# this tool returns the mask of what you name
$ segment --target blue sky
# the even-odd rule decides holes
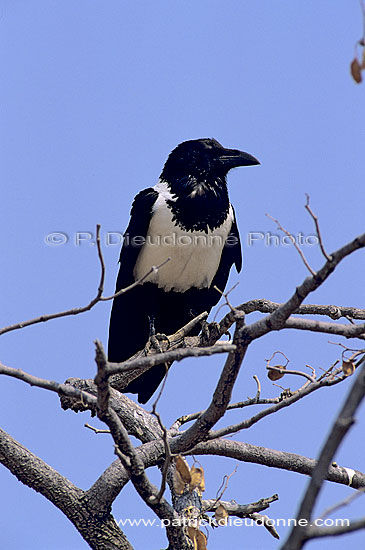
[[[319,216],[324,240],[331,252],[364,230],[364,85],[356,85],[348,75],[354,44],[361,36],[361,17],[357,0],[291,2],[287,1],[198,0],[141,2],[82,0],[0,0],[1,102],[1,268],[0,326],[87,303],[97,290],[99,268],[95,248],[90,243],[75,244],[76,232],[95,232],[95,223],[101,223],[103,233],[125,230],[133,197],[140,190],[155,184],[168,153],[181,140],[213,136],[226,146],[246,150],[261,160],[261,167],[235,170],[229,177],[230,197],[235,207],[244,249],[244,265],[241,274],[232,273],[229,285],[240,282],[230,299],[236,304],[256,297],[284,301],[307,273],[292,246],[248,245],[249,232],[279,233],[264,213],[269,212],[295,234],[313,235],[313,225],[304,209],[305,193],[310,193],[312,207]],[[0,407],[3,428],[79,486],[86,489],[114,458],[109,436],[96,436],[82,426],[89,416],[60,411],[57,396],[2,377]],[[98,337],[106,344],[110,304],[104,302],[85,315],[57,320],[2,336],[1,362],[62,383],[69,376],[90,378],[95,375],[93,340]],[[67,519],[41,496],[21,485],[3,468],[0,473],[4,499],[0,499],[3,546],[10,550],[43,548],[80,550],[88,547]],[[236,435],[241,441],[315,457],[349,386],[350,380],[329,391],[322,391]],[[263,396],[276,396],[278,391],[265,377],[265,359],[279,348],[290,358],[292,368],[326,368],[339,356],[339,348],[328,344],[328,336],[290,332],[269,335],[251,347],[239,377],[233,399],[240,400],[255,393],[254,373],[261,379]],[[205,408],[222,366],[221,357],[175,364],[160,403],[160,413],[168,426],[180,415]],[[241,463],[224,497],[246,503],[279,492],[280,500],[267,511],[271,517],[294,517],[299,497],[308,480],[304,476]],[[363,306],[364,253],[359,252],[345,262],[309,302]],[[209,550],[238,545],[264,550],[278,547],[276,541],[260,529],[220,529],[210,533]],[[356,425],[335,458],[340,465],[365,470],[361,426]],[[113,506],[115,518],[152,516],[129,485]],[[207,473],[207,497],[214,497],[224,475],[236,466],[232,460],[201,458]],[[162,548],[166,541],[161,530],[125,530],[135,548]],[[106,293],[113,293],[119,246],[103,246],[107,268]],[[320,498],[317,512],[348,495],[351,490],[328,483]],[[310,548],[338,548],[363,541],[363,533],[342,539],[311,543]],[[303,248],[314,269],[322,265],[322,256],[315,245]],[[44,237],[54,231],[68,235],[67,244],[48,246]],[[345,518],[362,515],[361,499],[343,512]],[[226,414],[229,422],[242,418],[242,411]],[[293,377],[284,384],[294,389],[301,383]],[[152,479],[158,483],[159,473],[149,470]]]

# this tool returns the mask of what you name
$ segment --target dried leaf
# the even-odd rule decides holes
[[[351,376],[354,372],[356,368],[354,363],[353,362],[349,360],[345,360],[342,364],[342,370],[345,376]]]
[[[185,459],[180,455],[178,455],[175,459],[175,463],[176,469],[179,473],[181,477],[182,480],[186,483],[190,483],[191,481],[191,476],[189,467]]]
[[[275,381],[279,380],[283,377],[285,373],[282,373],[273,369],[269,368],[268,369],[268,378],[273,381]],[[285,369],[286,367],[282,365],[275,365],[275,367],[286,370]]]
[[[192,541],[194,546],[193,545],[194,550],[197,550],[197,544],[196,535],[198,531],[196,528],[189,526],[188,525],[187,532],[187,533],[189,537]]]
[[[365,47],[363,48],[362,63],[361,68],[364,69],[365,69]]]
[[[175,469],[174,473],[173,474],[173,484],[175,492],[179,495],[182,495],[184,491],[186,483],[182,480],[180,473]]]
[[[222,526],[227,525],[228,517],[229,515],[225,507],[221,504],[220,503],[216,510],[214,516],[219,525]]]
[[[201,531],[199,531],[198,530],[196,539],[197,543],[197,550],[207,550],[207,538],[205,534]]]
[[[193,527],[189,526],[187,530],[189,538],[193,541],[194,546],[194,550],[207,550],[207,538],[203,532]]]
[[[200,496],[205,491],[205,487],[204,472],[203,468],[197,468],[193,466],[190,471],[191,479],[190,483],[189,484],[189,490],[192,491],[197,488]]]
[[[361,83],[362,81],[361,67],[359,62],[356,57],[355,57],[352,62],[350,68],[351,74],[356,83]]]

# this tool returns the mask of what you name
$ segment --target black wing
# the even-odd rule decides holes
[[[238,228],[236,222],[234,208],[233,210],[233,220],[230,233],[227,238],[226,244],[223,249],[219,266],[210,288],[211,297],[212,301],[211,306],[212,307],[219,301],[221,294],[213,289],[215,285],[222,293],[226,286],[230,270],[234,263],[238,273],[241,271],[242,263],[241,243]]]
[[[129,358],[144,347],[148,339],[148,331],[146,332],[145,325],[141,326],[141,319],[140,310],[143,305],[143,285],[142,285],[114,299],[112,308],[109,328],[108,359],[113,362],[120,362]],[[148,230],[154,205],[158,197],[158,193],[151,187],[140,192],[135,198],[131,210],[131,216],[129,224],[124,236],[124,241],[120,256],[120,267],[116,285],[116,292],[128,286],[134,282],[133,270]]]
[[[126,287],[134,282],[133,271],[140,251],[143,245],[143,241],[146,237],[152,214],[153,207],[158,197],[158,193],[152,188],[148,188],[137,194],[133,202],[130,215],[131,215],[129,224],[124,235],[124,241],[119,260],[120,266],[116,287],[116,292],[122,288]]]

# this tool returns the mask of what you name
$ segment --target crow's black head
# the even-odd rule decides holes
[[[161,178],[170,184],[186,182],[187,179],[199,183],[208,183],[217,179],[221,179],[225,183],[225,178],[229,170],[236,167],[241,166],[258,165],[259,161],[248,153],[233,149],[225,149],[219,142],[212,138],[204,138],[202,139],[192,140],[186,141],[178,145],[170,154],[165,164],[161,174]]]
[[[175,223],[187,230],[207,231],[218,227],[223,223],[227,216],[229,208],[229,200],[226,182],[226,176],[229,170],[235,167],[260,164],[258,160],[247,153],[232,149],[226,149],[214,139],[205,138],[201,139],[186,141],[178,145],[170,154],[166,162],[160,177],[161,181],[166,182],[173,197],[167,203],[173,214]]]

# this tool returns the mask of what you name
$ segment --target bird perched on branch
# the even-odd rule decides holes
[[[233,208],[229,200],[226,177],[231,168],[260,164],[258,160],[249,154],[235,149],[226,149],[214,139],[199,139],[182,142],[171,152],[165,164],[157,184],[138,193],[132,205],[130,222],[126,231],[120,258],[120,268],[116,286],[116,292],[146,275],[151,269],[169,259],[160,269],[150,273],[143,283],[114,299],[111,315],[109,331],[108,360],[112,362],[122,362],[144,348],[150,336],[156,333],[172,334],[196,316],[205,311],[209,312],[219,300],[227,282],[230,270],[234,263],[238,273],[241,268],[241,246]],[[165,363],[153,367],[131,382],[124,391],[138,394],[138,401],[145,404],[155,391],[166,373]],[[190,334],[198,334],[202,327],[196,326]]]

